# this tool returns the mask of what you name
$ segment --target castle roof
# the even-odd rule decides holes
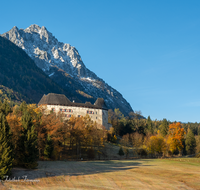
[[[89,102],[83,103],[79,103],[71,102],[64,94],[60,94],[50,93],[48,94],[43,96],[39,102],[38,105],[43,105],[41,104],[48,105],[58,105],[69,106],[80,107],[84,107],[98,109],[103,109],[108,110],[108,109],[105,103],[103,98],[98,98],[94,104],[94,105]]]
[[[65,106],[71,105],[71,102],[65,95],[61,94],[50,93],[47,95],[43,95],[43,96],[39,103],[37,104],[39,105],[44,104],[63,105],[67,105]]]

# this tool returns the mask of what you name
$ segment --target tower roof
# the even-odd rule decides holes
[[[98,98],[94,104],[94,105],[99,107],[103,109],[108,109],[103,98]]]

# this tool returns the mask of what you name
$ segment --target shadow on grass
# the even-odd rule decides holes
[[[27,176],[27,179],[34,179],[46,177],[61,176],[73,176],[86,175],[102,173],[111,172],[123,171],[132,169],[137,168],[140,166],[147,166],[148,162],[147,160],[116,160],[110,161],[58,161],[39,161],[38,164],[38,168],[33,170],[29,170],[21,168],[13,168],[12,172],[12,176],[16,178],[22,178],[23,176]]]

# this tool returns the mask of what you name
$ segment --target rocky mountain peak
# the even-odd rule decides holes
[[[26,33],[34,34],[39,36],[41,40],[46,41],[48,44],[49,42],[49,38],[54,38],[55,41],[55,39],[52,34],[53,33],[51,33],[46,29],[47,28],[43,26],[41,27],[35,24],[34,24],[30,26],[23,31]]]
[[[60,42],[43,26],[41,27],[35,24],[34,24],[25,29],[20,29],[20,30],[16,27],[14,27],[9,31],[3,34],[2,36],[5,37],[20,47],[35,61],[36,65],[44,71],[48,76],[54,80],[64,88],[69,89],[74,92],[78,92],[82,95],[87,97],[91,97],[94,99],[100,98],[104,98],[105,101],[108,107],[113,109],[118,107],[126,116],[132,109],[129,104],[122,96],[119,92],[110,86],[106,83],[94,73],[85,66],[77,49],[69,44]]]

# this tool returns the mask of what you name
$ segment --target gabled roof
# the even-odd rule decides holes
[[[50,93],[47,95],[43,95],[43,96],[39,103],[37,104],[39,105],[43,104],[52,105],[61,105],[70,106],[72,103],[71,102],[65,95],[61,94]]]
[[[46,95],[43,95],[42,99],[39,101],[38,105],[43,105],[41,104],[50,105],[60,105],[69,106],[80,107],[84,107],[98,109],[103,109],[108,110],[108,109],[105,103],[103,98],[98,98],[94,104],[94,105],[89,102],[83,103],[79,103],[71,102],[65,95],[61,94],[58,94],[50,93]]]

